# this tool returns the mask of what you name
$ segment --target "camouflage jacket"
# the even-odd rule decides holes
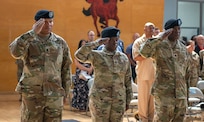
[[[16,59],[17,71],[17,79],[19,83],[21,76],[23,72],[23,65],[24,65],[22,60],[20,59]]]
[[[83,46],[78,50],[76,51],[75,56],[79,61],[86,63],[90,63],[93,65],[94,69],[94,83],[91,90],[90,95],[95,97],[97,99],[108,101],[110,102],[117,99],[119,102],[124,101],[123,104],[129,104],[132,97],[131,76],[131,70],[130,63],[127,56],[123,53],[118,51],[112,52],[110,52],[104,48],[101,51],[97,50],[92,50],[100,45],[99,44],[96,40],[95,42],[88,43]]]
[[[70,50],[65,40],[59,36],[53,33],[51,33],[50,37],[45,41],[41,39],[31,30],[23,34],[15,39],[9,46],[11,54],[15,59],[19,59],[23,60],[24,64],[23,73],[19,82],[16,88],[16,91],[20,92],[29,93],[42,93],[46,96],[60,96],[65,95],[65,91],[67,94],[69,90],[69,85],[71,81],[71,67],[72,61],[70,53]]]
[[[175,47],[171,47],[170,44],[169,40],[162,40],[162,41],[158,38],[152,38],[154,39],[150,39],[141,47],[140,51],[141,55],[145,56],[146,57],[151,57],[155,59],[156,61],[156,79],[153,85],[152,92],[153,95],[160,95],[181,99],[186,99],[188,93],[188,89],[190,81],[194,80],[198,79],[192,76],[194,73],[192,72],[197,72],[197,69],[191,65],[193,61],[192,58],[191,54],[187,52],[186,47],[187,46],[183,45],[179,40],[176,44]]]
[[[192,64],[191,65],[192,69],[197,69],[197,73],[195,70],[195,72],[191,72],[193,73],[191,77],[194,77],[192,78],[196,80],[191,80],[190,83],[190,87],[196,87],[197,85],[198,80],[199,82],[200,68],[200,59],[198,54],[194,51],[193,50],[191,54],[192,60]]]

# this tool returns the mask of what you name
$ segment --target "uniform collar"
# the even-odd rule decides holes
[[[101,50],[104,52],[108,55],[114,55],[118,54],[116,50],[112,52],[107,50],[105,47]]]

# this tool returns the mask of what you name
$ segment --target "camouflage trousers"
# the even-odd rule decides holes
[[[169,98],[166,96],[154,96],[155,98],[155,107],[156,113],[154,117],[154,122],[183,122],[185,117],[187,106],[187,100],[185,99],[183,99]]]
[[[90,99],[89,101],[89,105],[92,121],[93,122],[123,122],[123,116],[125,111],[125,107],[124,106],[126,105],[124,105],[119,102],[113,102],[111,105],[111,102],[106,102],[94,99]]]
[[[28,94],[22,93],[22,97],[21,112],[21,122],[61,122],[62,118],[63,101],[63,97],[48,97],[44,96],[41,94]]]

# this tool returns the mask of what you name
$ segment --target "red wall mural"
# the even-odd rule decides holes
[[[111,19],[115,20],[116,22],[115,27],[118,27],[119,22],[120,22],[119,18],[117,14],[118,13],[118,9],[117,4],[118,0],[86,0],[86,2],[90,3],[90,7],[87,9],[83,8],[83,11],[82,11],[85,16],[90,16],[90,14],[93,18],[93,22],[96,29],[97,34],[98,38],[100,36],[100,32],[98,27],[97,20],[99,20],[98,22],[102,25],[99,27],[104,28],[109,26],[108,20]],[[119,0],[122,1],[124,0]]]

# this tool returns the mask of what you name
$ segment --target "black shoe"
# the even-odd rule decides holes
[[[137,110],[134,115],[135,118],[138,122],[139,120],[139,115]]]

